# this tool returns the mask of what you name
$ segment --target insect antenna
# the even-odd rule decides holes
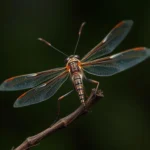
[[[77,49],[77,48],[80,38],[82,31],[83,28],[86,23],[87,22],[83,22],[80,27],[78,34],[78,37],[77,42],[75,46],[74,53],[75,55],[75,53]]]
[[[55,47],[50,43],[44,39],[43,38],[39,38],[37,39],[43,42],[47,45],[51,47],[55,50],[68,57],[68,55],[63,52]]]

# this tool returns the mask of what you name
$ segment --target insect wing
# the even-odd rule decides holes
[[[103,40],[90,51],[83,57],[81,61],[83,62],[91,60],[93,60],[107,54],[111,53],[121,42],[126,36],[130,30],[132,26],[133,22],[132,20],[126,20],[124,21],[123,21],[116,25],[108,34]]]
[[[143,47],[138,47],[140,48],[135,48],[127,50],[123,52],[113,55],[112,56],[99,59],[96,60],[83,63],[82,64],[83,69],[87,72],[94,75],[99,76],[110,76],[125,70],[136,65],[141,62],[148,58],[150,55],[150,49]]]
[[[42,83],[43,82],[53,78],[54,77],[61,73],[65,70],[65,67],[61,67],[63,68],[58,68],[45,71],[36,73],[27,74],[23,75],[10,78],[4,81],[0,86],[0,91],[7,91],[20,90],[30,88],[32,88]]]
[[[53,96],[65,81],[67,80],[68,76],[68,72],[66,71],[52,79],[51,80],[44,83],[38,86],[33,89],[30,90],[23,94],[15,101],[14,106],[15,107],[21,107],[30,105],[38,103],[48,99]]]

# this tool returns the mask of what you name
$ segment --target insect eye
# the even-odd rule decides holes
[[[77,55],[73,56],[78,59],[81,58]]]
[[[65,61],[65,63],[67,63],[69,59],[70,58],[66,58]]]

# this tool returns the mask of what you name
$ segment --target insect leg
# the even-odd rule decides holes
[[[57,116],[61,115],[60,114],[60,101],[67,96],[73,92],[75,90],[72,90],[67,93],[58,98],[58,110],[57,108],[58,112],[57,110]]]
[[[52,124],[52,125],[58,120],[60,113],[60,102],[63,98],[67,96],[75,90],[72,90],[67,93],[58,98],[57,105],[57,114],[56,118]]]
[[[75,90],[72,90],[62,96],[58,98],[58,101],[62,100],[63,98],[67,96]]]
[[[57,114],[59,117],[60,111],[60,101],[67,96],[73,92],[75,90],[72,90],[67,93],[58,98],[58,108],[57,111],[58,109]]]
[[[86,80],[92,83],[97,84],[96,88],[95,93],[97,92],[99,86],[99,82],[95,80],[89,79],[85,77]]]

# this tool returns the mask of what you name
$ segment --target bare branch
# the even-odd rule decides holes
[[[85,106],[82,105],[82,104],[73,112],[67,116],[63,118],[62,118],[59,120],[54,124],[48,128],[41,132],[33,136],[27,138],[21,145],[16,148],[13,149],[16,150],[30,150],[28,149],[34,146],[38,145],[41,140],[51,134],[56,132],[58,130],[66,127],[76,119],[84,114],[86,114],[88,111],[93,105],[94,104],[103,97],[103,93],[99,90],[95,95],[95,89],[93,89],[89,97],[85,102],[86,108],[85,110]]]

